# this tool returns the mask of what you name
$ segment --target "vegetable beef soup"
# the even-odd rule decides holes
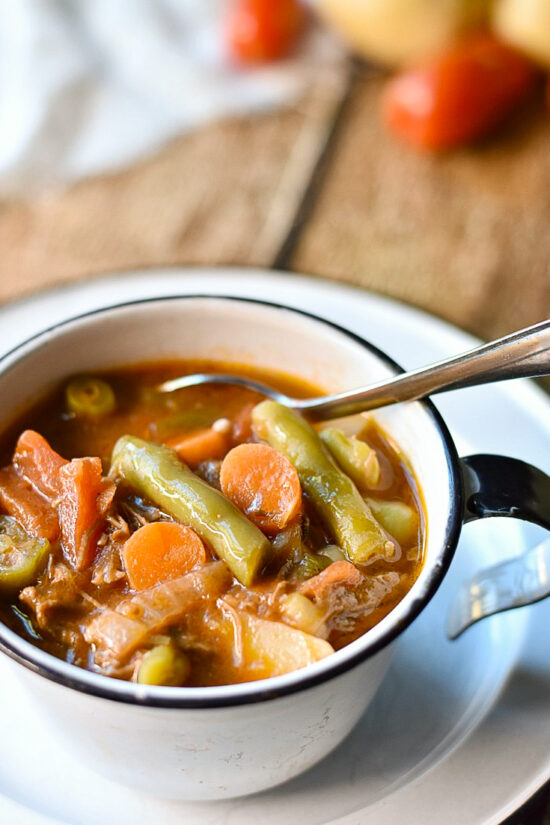
[[[423,562],[424,520],[419,489],[399,451],[371,416],[361,415],[313,426],[294,411],[243,388],[226,385],[203,385],[165,395],[156,389],[161,382],[186,373],[210,371],[246,374],[299,398],[319,394],[319,389],[287,376],[230,365],[199,362],[169,362],[71,378],[12,425],[0,441],[0,618],[12,629],[37,646],[73,664],[105,675],[152,685],[197,686],[243,682],[284,674],[319,660],[368,631],[404,597],[419,574]]]

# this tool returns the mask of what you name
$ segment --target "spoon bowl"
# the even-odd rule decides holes
[[[215,373],[198,373],[180,377],[166,381],[158,386],[157,390],[164,393],[171,393],[186,388],[206,384],[228,384],[242,387],[260,393],[280,403],[293,408],[298,408],[300,402],[260,382],[247,378],[235,375]]]

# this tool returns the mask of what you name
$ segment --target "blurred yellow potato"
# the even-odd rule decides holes
[[[498,0],[493,10],[493,27],[501,38],[545,65],[550,66],[550,0]]]
[[[350,44],[355,51],[367,58],[389,65],[401,65],[416,62],[442,49],[463,31],[487,19],[491,0],[312,0],[312,5],[326,22]],[[540,0],[549,4],[550,0]]]
[[[264,620],[243,612],[240,617],[242,625],[242,649],[245,661],[254,662],[251,673],[256,678],[266,678],[292,672],[320,660],[335,651],[327,641],[280,622]]]

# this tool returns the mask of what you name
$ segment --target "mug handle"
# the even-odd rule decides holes
[[[461,458],[464,495],[464,523],[483,518],[499,516],[512,517],[531,522],[550,530],[550,477],[539,469],[521,460],[498,455],[486,454],[478,454]]]

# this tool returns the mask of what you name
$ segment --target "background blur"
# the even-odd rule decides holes
[[[550,2],[540,0],[316,0],[307,10],[292,0],[5,0],[0,9],[0,301],[41,288],[118,269],[152,265],[232,263],[280,267],[360,284],[427,309],[483,337],[492,337],[550,315],[550,125],[545,66],[550,64]],[[468,54],[468,44],[481,26],[506,54],[490,57]],[[466,126],[455,134],[444,130],[450,121]],[[510,67],[510,45],[521,64]]]

